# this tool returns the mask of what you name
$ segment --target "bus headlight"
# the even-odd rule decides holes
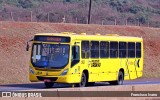
[[[66,75],[68,71],[68,69],[64,70],[61,74],[61,76]]]
[[[30,73],[35,74],[32,68],[30,67],[29,69]]]

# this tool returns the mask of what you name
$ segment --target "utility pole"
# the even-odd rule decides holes
[[[92,1],[91,3],[92,0],[90,0],[89,7],[88,20],[88,24],[90,24],[91,12],[91,5]]]
[[[148,21],[148,27],[150,27],[150,23]]]
[[[13,22],[13,12],[10,13],[11,19]]]
[[[104,25],[104,20],[102,20],[102,25]]]
[[[77,16],[76,19],[76,25],[78,21],[77,20]]]
[[[48,11],[48,22],[50,22],[50,13]]]
[[[66,21],[66,20],[65,16],[62,18],[64,24]]]
[[[139,18],[137,18],[138,25],[136,26],[140,26]]]
[[[30,13],[30,20],[32,23],[32,10]]]
[[[115,23],[113,24],[117,25],[117,21],[115,17]]]
[[[126,19],[126,21],[125,25],[128,25],[128,19]]]

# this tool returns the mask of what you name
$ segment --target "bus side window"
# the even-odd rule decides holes
[[[81,52],[82,58],[89,58],[89,41],[82,41],[81,48],[82,46],[82,51]]]
[[[80,61],[80,56],[79,52],[80,54],[79,50],[79,46],[72,46],[72,56],[71,61],[72,61],[71,65],[72,67]]]
[[[117,58],[118,56],[118,42],[110,42],[110,58]]]
[[[126,42],[119,42],[119,58],[126,58]]]
[[[91,46],[90,44],[91,48],[90,46],[91,50],[90,49],[91,53],[90,57],[93,58],[99,58],[99,41],[91,41]]]
[[[136,44],[136,58],[141,58],[141,44],[142,43],[138,42]]]
[[[109,56],[109,42],[105,42],[104,41],[100,42],[100,57],[103,58],[108,58]]]
[[[133,42],[129,42],[128,45],[128,58],[135,58],[135,43]]]

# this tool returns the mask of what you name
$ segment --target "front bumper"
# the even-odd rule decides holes
[[[29,77],[31,82],[35,82],[49,80],[56,83],[79,83],[80,81],[81,75],[79,74],[66,75],[62,76],[41,76],[31,75],[31,73]]]

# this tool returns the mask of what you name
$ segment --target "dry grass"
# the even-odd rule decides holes
[[[159,32],[160,34],[160,29],[156,28],[152,28],[125,26],[109,26],[93,25],[67,24],[63,24],[39,23],[9,22],[0,22],[0,69],[1,67],[0,74],[0,84],[15,83],[22,83],[29,82],[28,78],[28,74],[29,58],[30,53],[25,51],[25,45],[26,41],[32,38],[35,33],[44,32],[58,32],[67,31],[74,32],[78,33],[85,32],[88,34],[92,34],[99,33],[103,34],[110,33],[117,33],[120,35],[136,36],[141,37],[141,35],[144,39],[145,49],[145,53],[144,74],[143,78],[159,78],[160,76],[160,53],[159,55],[160,48],[160,44],[159,46],[160,41],[160,37]]]

